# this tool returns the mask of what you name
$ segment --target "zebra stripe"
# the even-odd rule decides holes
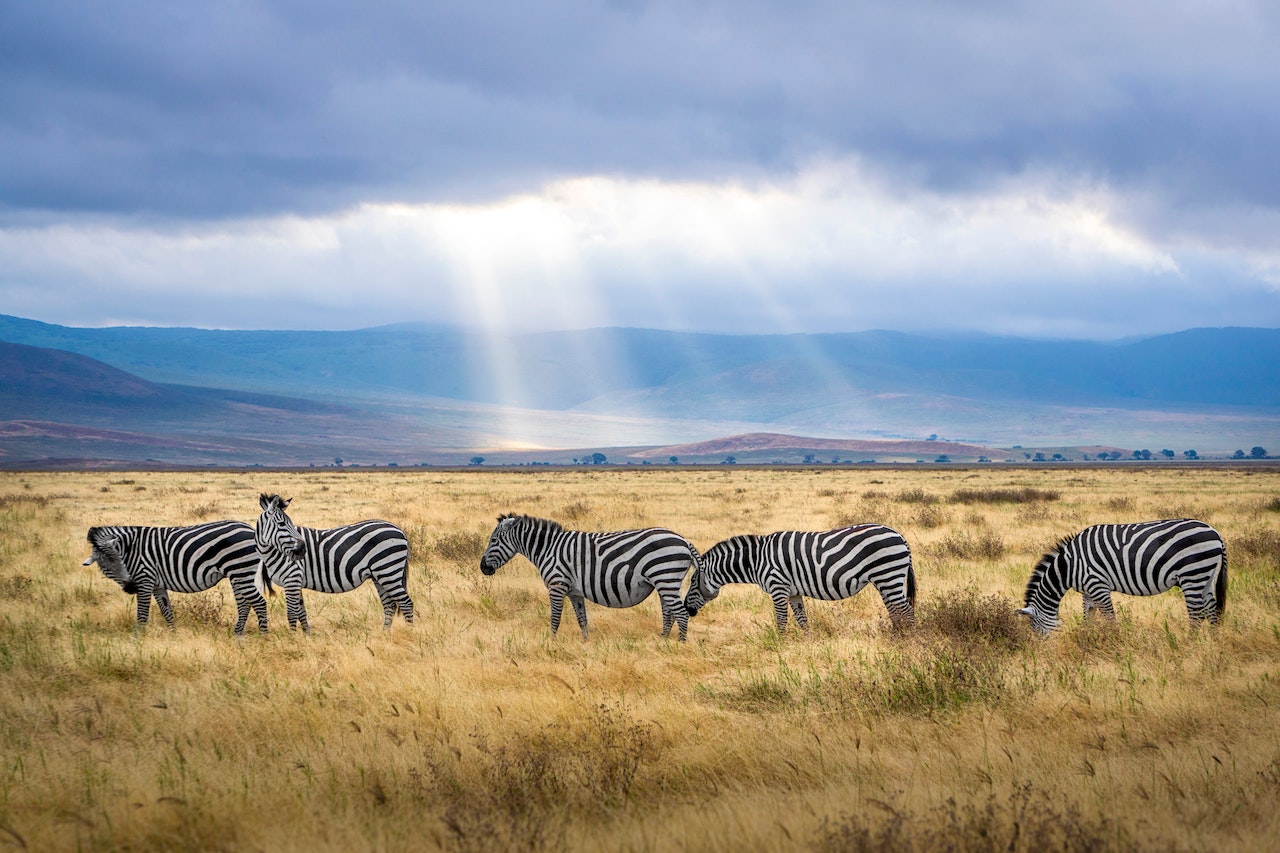
[[[1227,579],[1227,554],[1221,535],[1207,523],[1191,519],[1176,519],[1127,524],[1094,525],[1063,539],[1041,559],[1028,580],[1021,614],[1029,617],[1033,628],[1043,636],[1057,627],[1059,604],[1068,589],[1081,591],[1085,616],[1096,609],[1109,619],[1114,619],[1111,592],[1145,596],[1161,593],[1177,585],[1182,590],[1190,619],[1215,623],[1226,607]]]
[[[330,529],[318,529],[296,526],[284,511],[291,501],[263,494],[260,498],[261,514],[257,523],[256,540],[261,562],[258,578],[260,588],[274,595],[273,582],[285,591],[287,616],[291,629],[298,625],[309,634],[310,628],[301,594],[302,589],[331,593],[349,592],[372,579],[383,607],[385,628],[389,628],[395,612],[399,610],[408,623],[414,621],[414,606],[406,588],[409,553],[408,537],[397,527],[386,521],[368,520]]]
[[[126,593],[137,596],[137,624],[146,624],[149,618],[151,599],[155,599],[168,625],[173,628],[174,620],[168,592],[192,593],[212,588],[225,577],[229,579],[237,607],[236,635],[243,634],[250,609],[257,612],[259,632],[267,632],[266,602],[254,582],[259,559],[254,544],[254,531],[249,525],[235,521],[218,521],[186,527],[107,526],[90,527],[87,538],[93,553],[82,565],[87,566],[97,562],[103,574],[120,585]]]
[[[687,639],[687,615],[679,594],[686,572],[699,561],[696,549],[685,538],[665,527],[602,533],[570,531],[551,520],[506,514],[500,517],[479,564],[484,575],[492,575],[518,553],[528,558],[537,568],[549,592],[551,633],[558,633],[565,596],[572,603],[584,640],[588,634],[585,600],[619,609],[640,604],[656,589],[661,602],[663,638],[669,635],[673,622],[679,626],[679,640]]]
[[[741,535],[719,542],[703,555],[701,567],[695,571],[684,604],[692,617],[708,602],[717,597],[723,584],[746,583],[758,585],[772,598],[778,632],[785,631],[789,603],[799,627],[808,629],[803,597],[837,601],[853,596],[869,583],[876,587],[895,627],[913,623],[916,587],[909,546],[899,533],[883,525],[866,524],[820,532],[781,531],[765,535]]]

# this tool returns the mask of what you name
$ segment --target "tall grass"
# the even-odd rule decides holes
[[[1280,478],[1266,469],[1247,477],[1231,470],[674,470],[297,472],[0,474],[0,845],[21,849],[316,849],[949,850],[1266,849],[1280,828],[1280,562],[1275,549],[1280,522],[1268,507]],[[656,600],[622,611],[591,606],[592,638],[548,633],[546,592],[530,564],[518,558],[490,579],[479,575],[478,558],[498,513],[547,515],[584,530],[669,525],[703,548],[736,533],[833,527],[845,520],[891,524],[911,543],[919,586],[916,628],[895,633],[873,589],[841,602],[808,601],[811,630],[777,634],[770,601],[758,588],[729,587],[691,622],[688,644],[659,638]],[[371,516],[393,520],[408,532],[417,622],[384,632],[374,590],[308,598],[312,636],[287,631],[282,600],[271,601],[271,634],[235,639],[229,588],[173,597],[177,627],[134,628],[134,601],[83,561],[85,529],[95,523],[190,524],[206,516],[254,521],[260,491],[290,494],[296,522],[321,528]],[[1064,629],[1040,641],[1014,613],[1035,559],[1062,536],[1093,523],[1145,519],[1172,505],[1207,511],[1231,548],[1231,607],[1217,629],[1191,627],[1178,592],[1147,599],[1116,597],[1117,623],[1084,622],[1075,593],[1063,603]]]

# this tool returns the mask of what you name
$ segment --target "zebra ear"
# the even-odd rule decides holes
[[[261,510],[267,510],[271,502],[271,498],[265,493],[261,493],[259,501]]]
[[[285,509],[291,504],[292,498],[287,499],[279,498],[280,509]]]

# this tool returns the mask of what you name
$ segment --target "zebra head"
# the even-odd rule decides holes
[[[138,587],[124,558],[124,542],[118,531],[108,528],[90,527],[87,538],[92,548],[91,556],[81,565],[88,566],[96,562],[104,575],[109,579],[119,584],[126,593],[131,595],[137,593]]]
[[[506,564],[518,551],[521,543],[515,531],[520,519],[512,514],[506,514],[499,517],[495,528],[480,561],[480,569],[484,575],[491,576],[502,566]]]
[[[256,525],[256,540],[268,591],[270,587],[270,573],[265,570],[268,565],[275,567],[299,568],[305,545],[300,532],[285,512],[291,501],[280,496],[261,494],[260,499],[261,514]]]
[[[1059,625],[1058,608],[1064,591],[1056,582],[1064,575],[1066,559],[1063,548],[1059,546],[1043,556],[1033,571],[1027,585],[1024,597],[1024,608],[1017,611],[1018,615],[1027,617],[1032,628],[1041,636],[1046,636]]]
[[[715,572],[707,570],[709,566],[713,568],[724,558],[724,543],[719,543],[702,555],[690,578],[690,585],[683,601],[689,616],[693,618],[707,603],[719,596],[720,586],[711,580]]]

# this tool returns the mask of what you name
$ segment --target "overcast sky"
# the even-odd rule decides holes
[[[725,331],[947,330],[1108,339],[1211,325],[1280,325],[1280,5],[1272,2],[804,2],[321,2],[126,3],[0,2],[0,312],[62,324],[343,329],[406,321],[536,329],[621,325]]]

